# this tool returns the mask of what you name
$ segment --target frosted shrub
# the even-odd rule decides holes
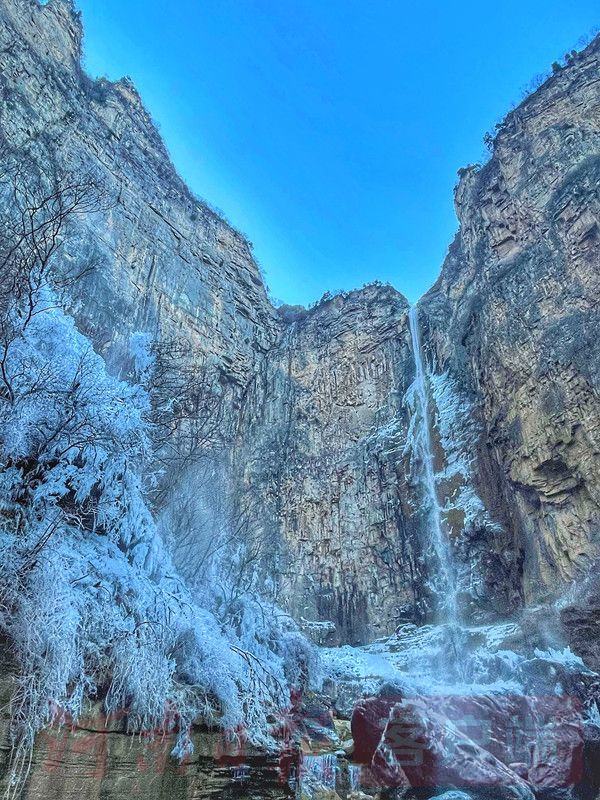
[[[244,725],[251,740],[269,743],[268,715],[289,703],[290,688],[311,679],[316,667],[313,652],[290,620],[252,596],[237,596],[235,610],[222,601],[228,590],[223,583],[191,591],[178,576],[161,540],[145,498],[153,477],[148,415],[150,405],[146,391],[109,376],[102,359],[47,292],[36,298],[38,312],[24,320],[14,306],[10,341],[5,344],[0,400],[0,630],[11,642],[19,673],[13,711],[13,779],[25,772],[36,732],[49,723],[81,716],[87,698],[101,697],[108,712],[126,709],[130,730],[179,730],[176,754],[182,756],[191,749],[188,726],[199,717],[226,727]]]

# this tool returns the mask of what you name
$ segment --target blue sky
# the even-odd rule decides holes
[[[484,158],[483,136],[521,96],[522,88],[600,22],[599,0],[505,0],[501,3],[381,0],[223,0],[78,0],[86,28],[85,56],[88,72],[114,79],[130,74],[160,128],[177,168],[194,191],[219,209],[251,239],[273,296],[286,302],[309,304],[326,292],[352,288],[376,279],[392,283],[414,301],[434,282],[456,227],[452,198],[458,168]]]

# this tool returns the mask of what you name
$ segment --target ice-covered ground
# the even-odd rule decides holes
[[[470,720],[470,726],[479,724],[485,740],[491,725],[495,726],[496,744],[504,736],[513,743],[505,747],[506,752],[520,753],[523,758],[531,751],[529,722],[543,727],[556,712],[579,715],[596,724],[600,719],[597,705],[572,694],[595,677],[578,657],[566,647],[548,645],[547,628],[539,626],[531,614],[522,619],[475,627],[445,624],[417,626],[405,625],[393,636],[362,647],[347,646],[321,650],[324,669],[331,679],[330,688],[338,713],[349,716],[360,699],[377,696],[388,701],[390,710],[396,703],[415,701],[426,713],[441,714],[450,731],[460,727],[463,714],[482,718]],[[303,774],[302,797],[318,796],[318,787],[335,788],[341,797],[350,796],[350,790],[360,788],[365,769],[322,753],[310,756]]]
[[[404,695],[424,694],[450,694],[515,693],[523,692],[530,683],[530,674],[535,663],[548,662],[550,675],[553,669],[587,671],[582,660],[567,648],[543,647],[542,638],[526,638],[519,623],[510,621],[483,626],[469,627],[454,625],[405,625],[393,636],[362,647],[346,646],[322,650],[322,656],[326,671],[338,686],[351,683],[365,696],[376,693],[384,683],[395,684]],[[556,692],[560,691],[559,683],[546,688]]]

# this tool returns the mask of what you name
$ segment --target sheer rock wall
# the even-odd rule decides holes
[[[242,482],[268,504],[263,518],[273,540],[280,541],[283,567],[282,595],[291,599],[290,607],[298,619],[333,621],[338,630],[325,640],[358,642],[386,633],[397,625],[403,606],[413,606],[419,597],[419,540],[408,506],[407,463],[402,452],[409,418],[402,399],[414,375],[407,318],[408,304],[392,287],[375,285],[324,301],[312,310],[281,308],[285,331],[253,383],[244,408],[241,423],[247,460]]]
[[[513,533],[525,601],[530,604],[563,596],[574,581],[581,590],[595,570],[600,550],[600,192],[600,42],[598,38],[506,117],[499,130],[489,163],[463,170],[454,198],[461,227],[444,263],[440,278],[422,303],[429,353],[440,369],[450,370],[465,389],[478,399],[478,416],[484,433],[477,451],[477,468],[484,494],[496,498],[497,512]]]
[[[399,606],[414,602],[418,570],[410,521],[405,520],[401,467],[375,451],[367,437],[398,415],[412,367],[407,339],[406,302],[394,289],[365,289],[302,313],[302,323],[274,310],[247,240],[188,190],[176,173],[154,125],[129,79],[91,81],[80,67],[82,32],[80,20],[69,0],[0,0],[0,134],[10,148],[75,176],[89,174],[106,186],[106,206],[73,221],[61,255],[72,269],[94,267],[75,288],[75,311],[79,325],[117,369],[133,332],[141,329],[164,341],[190,340],[194,362],[211,364],[219,378],[223,406],[221,439],[230,454],[232,476],[256,494],[254,527],[263,527],[279,557],[278,569],[285,573],[281,599],[303,618],[332,620],[339,627],[332,640],[361,640],[393,628]],[[366,552],[370,570],[361,572]],[[278,448],[286,436],[292,444]]]
[[[0,137],[10,147],[75,174],[92,173],[106,184],[109,204],[74,221],[62,255],[69,265],[95,268],[78,286],[74,308],[79,324],[105,356],[117,366],[133,331],[144,330],[165,341],[189,339],[194,360],[216,366],[224,406],[222,440],[228,451],[231,481],[253,499],[251,524],[268,541],[280,601],[319,641],[359,643],[392,632],[399,621],[427,619],[427,517],[410,450],[410,414],[404,398],[415,374],[405,299],[390,287],[372,286],[323,301],[311,309],[273,308],[247,240],[185,188],[131,82],[91,81],[80,69],[82,25],[68,0],[0,0]],[[506,118],[486,166],[464,170],[455,194],[460,227],[437,282],[423,300],[420,316],[424,354],[432,372],[430,414],[443,525],[452,542],[463,613],[475,621],[560,597],[565,628],[576,650],[597,667],[598,590],[594,580],[600,545],[600,39],[596,41]],[[197,731],[195,761],[180,769],[166,759],[170,742],[151,752],[158,761],[142,770],[148,755],[116,726],[48,736],[35,752],[28,796],[143,797],[225,797],[238,791],[233,764],[215,757],[219,736]],[[253,751],[247,755],[260,797],[284,797],[275,765]],[[2,721],[2,769],[7,772],[7,718]],[[5,700],[13,693],[9,666],[3,663]]]
[[[194,360],[215,366],[223,402],[222,442],[228,453],[232,482],[254,497],[252,525],[264,533],[280,577],[279,598],[299,619],[334,622],[337,630],[314,629],[315,636],[334,642],[359,642],[392,631],[399,620],[427,618],[426,514],[407,443],[410,419],[404,396],[414,374],[405,300],[392,288],[373,286],[323,301],[311,310],[273,309],[247,240],[192,194],[178,177],[158,133],[130,81],[91,81],[80,68],[82,25],[69,0],[0,0],[0,134],[11,147],[80,175],[88,171],[104,181],[110,203],[73,223],[63,253],[66,263],[95,269],[78,285],[75,308],[79,324],[109,360],[117,364],[133,331],[143,329],[166,341],[184,338],[192,342]],[[462,602],[471,619],[482,619],[558,593],[587,574],[598,555],[598,278],[600,154],[600,44],[596,41],[508,116],[499,133],[491,160],[484,167],[464,170],[455,197],[461,227],[438,280],[421,305],[423,348],[433,372],[430,409],[444,527],[452,541]]]
[[[278,323],[248,241],[189,191],[177,174],[155,126],[129,79],[91,81],[81,69],[82,30],[80,19],[68,0],[52,0],[45,6],[34,0],[1,0],[0,5],[0,133],[9,148],[31,156],[48,167],[52,162],[71,176],[88,176],[102,183],[105,193],[96,212],[74,220],[63,253],[68,264],[95,268],[76,285],[79,323],[108,359],[120,356],[130,334],[141,329],[168,340],[189,339],[199,360],[211,359],[217,364],[230,399],[234,404],[277,334]]]

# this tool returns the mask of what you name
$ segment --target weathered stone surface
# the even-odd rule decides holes
[[[395,629],[403,606],[414,607],[423,589],[418,582],[420,549],[418,527],[410,506],[406,459],[403,452],[409,415],[402,401],[413,375],[406,301],[391,287],[375,285],[326,300],[313,309],[286,315],[286,329],[248,392],[242,422],[246,457],[243,480],[267,506],[262,516],[273,540],[279,539],[289,568],[283,582],[285,596],[291,597],[295,618],[332,620],[338,628],[331,640],[357,643]]]
[[[599,555],[600,417],[600,360],[598,295],[600,288],[600,40],[596,40],[507,116],[500,128],[489,163],[464,170],[455,197],[460,227],[438,280],[423,301],[426,347],[438,367],[455,375],[463,388],[477,398],[477,414],[483,435],[478,445],[476,469],[481,494],[511,537],[502,539],[487,535],[487,545],[496,553],[509,546],[517,568],[513,573],[528,603],[563,594],[571,582],[589,574]],[[460,552],[468,559],[471,548],[467,545]]]
[[[375,785],[383,788],[399,790],[406,790],[410,788],[410,782],[396,754],[386,739],[385,734],[379,743],[371,761],[370,768],[371,775]]]
[[[127,733],[125,716],[117,715],[107,718],[96,705],[76,726],[68,724],[43,731],[38,737],[29,770],[24,766],[21,774],[25,784],[18,786],[21,799],[92,800],[121,800],[126,797],[148,800],[204,800],[210,798],[235,798],[245,789],[247,798],[279,800],[294,795],[286,780],[297,767],[297,755],[286,767],[279,754],[262,752],[243,741],[231,741],[222,731],[198,729],[193,731],[194,754],[180,762],[171,756],[176,736],[160,733],[140,737]],[[11,763],[10,729],[10,702],[14,688],[14,666],[7,654],[6,643],[0,649],[0,791],[3,796],[8,787]]]
[[[163,142],[130,80],[92,82],[80,68],[82,31],[80,21],[69,0],[52,0],[43,6],[36,0],[2,0],[0,7],[0,88],[2,92],[0,134],[13,150],[30,153],[35,159],[79,175],[90,173],[105,185],[107,208],[75,220],[65,245],[65,258],[75,267],[95,267],[75,288],[79,323],[106,355],[118,357],[133,330],[146,330],[166,339],[184,337],[191,342],[197,360],[214,359],[229,391],[228,401],[234,404],[256,368],[257,362],[274,340],[279,325],[247,240],[188,190],[174,170]]]
[[[488,751],[482,748],[467,736],[446,717],[418,700],[405,701],[395,706],[391,713],[382,739],[389,764],[394,761],[406,776],[411,786],[420,789],[446,787],[491,793],[498,800],[533,800],[534,796],[528,784]]]
[[[593,591],[583,591],[573,604],[566,605],[561,611],[560,615],[566,638],[574,652],[580,655],[587,665],[596,672],[600,672],[600,648],[598,641],[600,634],[600,592],[592,590]]]
[[[560,789],[567,789],[580,783],[584,776],[583,768],[584,762],[584,747],[583,726],[580,718],[560,714],[561,708],[537,732],[532,759],[532,765],[528,772],[528,780],[537,792]]]
[[[584,760],[583,769],[584,779],[583,784],[580,788],[580,796],[586,800],[596,798],[600,792],[600,727],[592,723],[587,722],[584,726]]]
[[[582,688],[587,674],[572,674],[573,686],[564,686],[560,676],[551,671],[545,677],[545,688],[535,682],[536,659],[524,664],[523,669],[534,673],[534,681],[521,693],[424,695],[406,699],[388,692],[357,702],[351,726],[357,742],[354,760],[367,766],[372,788],[410,787],[422,790],[454,787],[473,791],[478,795],[507,796],[524,791],[526,784],[543,797],[557,797],[578,791],[592,797],[597,781],[594,768],[590,767],[597,744],[596,727],[584,722],[582,701],[577,697],[577,687],[588,703],[595,696],[593,687]]]
[[[39,736],[24,797],[96,800],[129,797],[154,798],[222,798],[239,796],[241,786],[250,786],[250,798],[283,798],[292,796],[292,792],[280,780],[278,757],[246,749],[243,755],[228,757],[224,748],[222,734],[198,731],[193,737],[196,753],[181,765],[169,756],[175,742],[173,737],[158,738],[153,741],[143,741],[121,731],[85,727],[84,720],[77,727],[45,731]],[[2,749],[3,762],[8,760],[8,749]],[[0,788],[6,789],[6,780],[0,780]]]
[[[354,744],[353,761],[362,764],[370,764],[381,740],[390,712],[400,698],[371,697],[359,701],[355,706],[351,722],[351,727]]]

